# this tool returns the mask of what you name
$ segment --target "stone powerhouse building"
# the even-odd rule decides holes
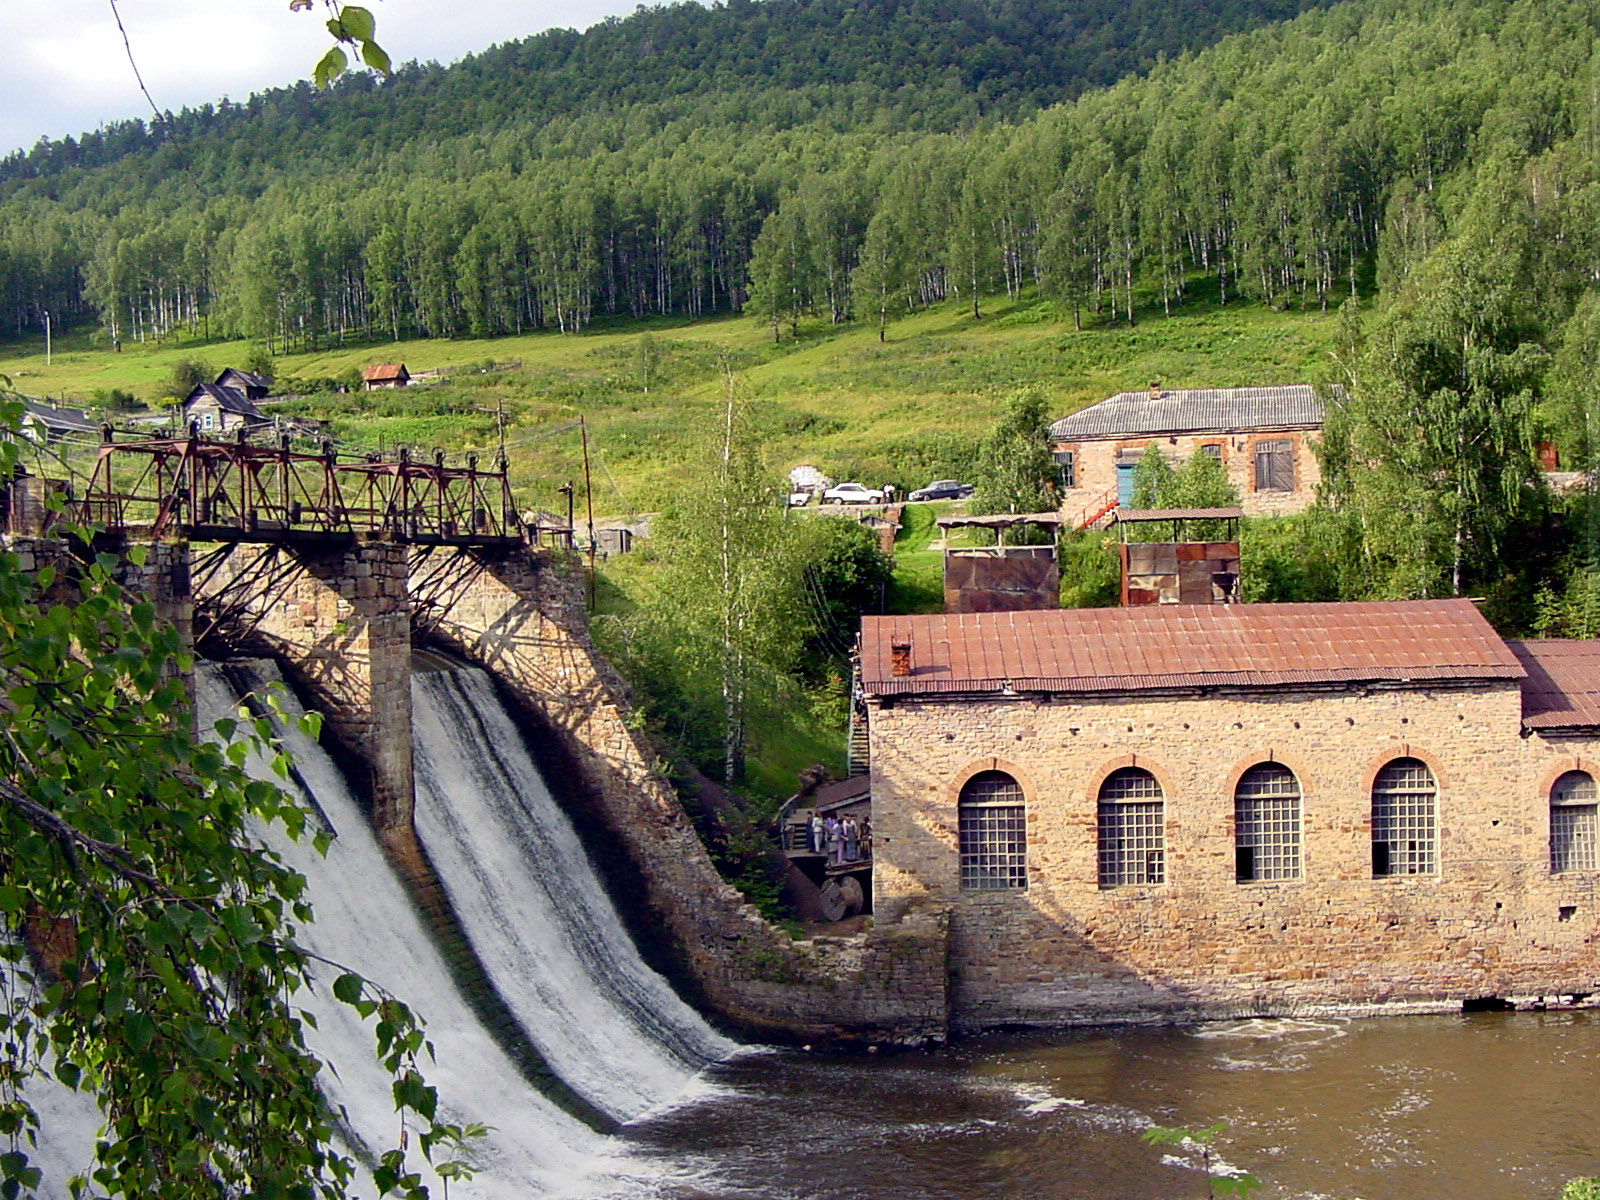
[[[951,1020],[956,1027],[1323,1009],[1438,1010],[1489,998],[1569,997],[1598,991],[1596,769],[1600,759],[1600,642],[1504,642],[1467,600],[1396,603],[1187,606],[866,618],[860,670],[869,714],[877,924],[886,930],[905,915],[948,908]]]

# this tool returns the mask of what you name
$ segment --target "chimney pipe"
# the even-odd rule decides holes
[[[1162,395],[1162,390],[1160,380],[1152,380],[1149,385],[1149,398],[1152,400],[1160,400]]]
[[[899,642],[891,644],[891,676],[896,677],[905,677],[912,675],[911,654],[911,646],[909,642]]]

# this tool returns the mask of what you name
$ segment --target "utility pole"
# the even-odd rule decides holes
[[[51,364],[52,351],[51,346],[51,318],[48,310],[43,310],[44,325],[45,333],[46,365],[48,368]]]
[[[589,544],[588,555],[589,559],[588,602],[589,611],[593,611],[595,600],[596,544],[593,513],[592,490],[586,422],[580,416],[580,430],[582,442],[586,495],[588,535]]]

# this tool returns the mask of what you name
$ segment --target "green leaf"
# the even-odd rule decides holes
[[[360,1001],[365,982],[360,975],[348,972],[336,978],[332,989],[335,997],[344,1003],[354,1005]]]
[[[343,50],[336,46],[329,49],[316,66],[313,73],[313,83],[319,89],[326,89],[336,77],[348,67],[348,58]]]
[[[362,40],[361,49],[362,58],[366,65],[388,76],[392,73],[390,56],[377,43],[370,40]]]
[[[367,42],[373,38],[375,31],[375,20],[369,9],[355,5],[343,5],[339,11],[339,20],[349,38],[358,41]]]

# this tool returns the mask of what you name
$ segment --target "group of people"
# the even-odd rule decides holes
[[[870,818],[864,818],[859,822],[848,813],[839,819],[830,813],[825,817],[814,811],[808,825],[811,852],[825,855],[832,865],[843,865],[870,859],[871,849],[871,833]]]

